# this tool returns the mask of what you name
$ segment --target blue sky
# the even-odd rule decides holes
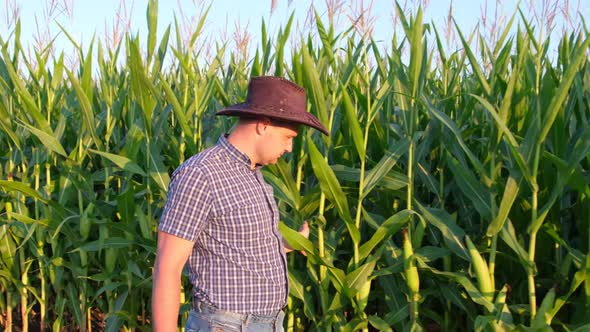
[[[103,0],[99,1],[79,0],[4,0],[0,9],[0,35],[6,41],[7,34],[14,29],[14,12],[21,20],[22,28],[21,41],[25,48],[34,46],[37,41],[46,41],[56,36],[55,47],[59,50],[71,51],[71,44],[55,22],[59,22],[77,43],[87,47],[94,33],[105,43],[118,21],[124,27],[128,21],[131,32],[138,32],[145,42],[147,36],[145,16],[148,0]],[[159,33],[163,31],[166,26],[174,24],[175,15],[184,29],[191,30],[190,21],[198,16],[207,5],[211,4],[203,35],[213,39],[227,39],[232,41],[237,26],[241,30],[247,29],[251,37],[250,48],[260,45],[260,33],[262,18],[266,23],[270,35],[274,37],[278,28],[285,25],[291,13],[295,13],[296,29],[307,32],[305,23],[309,8],[313,4],[327,22],[326,0],[252,0],[248,1],[228,0],[214,0],[210,1],[196,0],[160,0],[159,5]],[[454,0],[453,5],[453,16],[465,35],[478,25],[483,28],[482,17],[486,16],[486,32],[491,34],[491,24],[497,16],[501,26],[514,13],[516,1]],[[553,7],[545,7],[557,14],[554,21],[556,33],[560,34],[565,29],[571,31],[580,25],[578,10],[584,17],[590,17],[590,0],[551,1],[523,0],[520,7],[530,19],[538,21],[543,12],[543,3],[556,5]],[[367,6],[372,3],[371,16],[375,19],[373,35],[375,39],[384,41],[384,45],[389,43],[394,31],[394,22],[395,2],[391,0],[372,0],[343,1],[333,0],[331,2],[341,3],[343,11],[336,24],[343,28],[351,26],[348,17],[358,10],[361,3]],[[433,0],[409,1],[399,0],[400,5],[406,5],[408,9],[417,8],[420,3],[424,6],[424,22],[434,22],[438,29],[444,30],[451,0]],[[571,18],[570,22],[564,20],[565,6],[568,2]],[[275,8],[271,13],[271,6],[274,2]],[[402,32],[398,25],[398,33]]]

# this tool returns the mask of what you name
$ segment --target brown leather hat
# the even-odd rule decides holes
[[[248,88],[247,98],[245,102],[229,106],[217,112],[216,115],[237,116],[267,116],[274,119],[301,124],[312,127],[322,132],[323,134],[328,135],[328,131],[316,117],[310,113],[306,111],[306,94],[304,89],[294,83],[280,77],[264,76],[251,78]]]

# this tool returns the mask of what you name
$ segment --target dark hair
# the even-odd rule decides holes
[[[257,116],[255,115],[246,115],[244,116],[240,116],[239,119],[241,121],[257,121],[261,119],[268,118],[273,126],[299,126],[300,124],[295,122],[278,119],[264,115]]]

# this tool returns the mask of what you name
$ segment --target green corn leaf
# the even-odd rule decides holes
[[[43,131],[35,128],[33,126],[23,123],[18,125],[20,125],[24,127],[30,132],[35,135],[47,150],[52,151],[62,156],[67,158],[68,156],[59,140],[53,135]]]
[[[408,35],[411,49],[410,50],[410,64],[409,71],[412,84],[412,92],[411,96],[415,98],[420,95],[420,93],[425,77],[425,72],[424,70],[426,57],[424,57],[426,43],[423,42],[424,38],[423,34],[422,13],[421,7],[419,7],[411,25]]]
[[[154,222],[151,216],[147,216],[142,210],[140,205],[135,205],[135,215],[138,221],[139,226],[141,234],[144,239],[153,240],[155,235],[153,231],[154,227]]]
[[[417,259],[418,268],[422,269],[427,270],[433,274],[448,278],[448,279],[461,285],[465,290],[469,296],[475,303],[479,304],[485,308],[489,312],[493,312],[494,308],[494,304],[485,298],[467,276],[461,273],[455,272],[443,272],[429,266],[423,262],[419,259]]]
[[[91,102],[93,99],[92,72],[93,58],[93,54],[94,36],[93,36],[86,56],[82,65],[82,69],[81,73],[80,82],[82,89],[85,95]]]
[[[330,131],[330,128],[328,122],[328,113],[326,105],[326,100],[318,71],[311,56],[306,48],[302,48],[303,64],[303,72],[305,76],[305,86],[308,97],[310,99],[311,109],[312,113],[316,114],[321,123]]]
[[[305,292],[303,284],[299,279],[301,278],[297,273],[297,271],[289,271],[288,278],[289,276],[289,288],[290,294],[299,299],[303,301],[304,301],[305,296]]]
[[[386,314],[385,319],[388,324],[392,325],[397,324],[408,318],[409,314],[408,315],[409,309],[409,304],[405,304],[400,308],[395,311],[392,311]]]
[[[343,326],[339,328],[339,331],[344,332],[351,332],[365,330],[367,327],[368,323],[366,320],[358,318],[354,318],[348,322]]]
[[[500,238],[513,250],[521,264],[526,268],[530,268],[536,271],[536,267],[535,263],[530,261],[528,253],[522,246],[518,239],[512,222],[508,219],[504,224],[500,233]]]
[[[332,281],[333,286],[334,286],[339,294],[343,294],[346,290],[346,275],[344,271],[340,269],[333,267],[329,267],[328,270],[330,277],[330,281]]]
[[[109,237],[111,238],[102,239],[85,243],[77,248],[70,252],[77,252],[81,250],[85,251],[90,252],[98,251],[106,249],[111,249],[128,248],[129,246],[138,244],[136,241],[124,238],[116,237]]]
[[[102,142],[95,133],[95,129],[98,123],[95,121],[94,114],[91,103],[89,97],[85,93],[80,83],[70,70],[66,69],[67,74],[71,84],[73,87],[77,97],[79,105],[82,110],[84,127],[88,132],[91,136],[92,140],[97,148],[102,148]]]
[[[440,37],[440,35],[436,26],[432,25],[433,29],[435,33],[438,54],[441,60],[442,64],[442,66],[446,68],[448,59],[445,53],[445,48]]]
[[[355,49],[354,53],[351,56],[351,60],[347,64],[340,78],[343,85],[348,86],[351,79],[354,73],[359,71],[358,64],[360,60],[360,57],[364,49],[363,45],[365,45],[361,39]]]
[[[319,181],[321,189],[325,193],[326,197],[336,205],[339,215],[344,221],[352,238],[356,243],[360,242],[360,233],[353,221],[351,217],[347,199],[334,173],[311,139],[308,139],[308,147],[313,170]]]
[[[323,50],[322,54],[328,58],[328,61],[331,65],[335,62],[333,49],[333,41],[330,37],[325,28],[322,22],[322,18],[317,12],[316,8],[313,8],[314,13],[316,21],[316,24],[319,36],[323,46]]]
[[[570,285],[570,287],[567,293],[555,299],[554,305],[548,312],[545,318],[551,321],[559,311],[565,304],[570,303],[569,298],[583,283],[587,282],[588,278],[588,271],[590,268],[590,259],[587,258],[586,262],[586,266],[582,266],[582,268],[574,274],[574,277]]]
[[[479,63],[477,59],[473,53],[469,45],[470,44],[465,38],[459,27],[454,19],[452,19],[463,46],[463,48],[470,62],[472,70],[476,75],[487,97],[491,94],[491,88],[488,83],[488,82],[483,73]]]
[[[340,84],[340,89],[342,97],[342,107],[344,110],[346,115],[348,126],[351,132],[353,140],[355,146],[360,159],[364,161],[366,152],[365,149],[365,144],[362,131],[360,125],[359,118],[352,103],[351,99],[345,87]]]
[[[40,193],[32,188],[27,184],[21,182],[2,180],[0,180],[0,186],[5,192],[9,193],[15,191],[17,191],[29,197],[45,202],[48,202]]]
[[[118,315],[112,315],[106,318],[106,332],[116,332],[120,331],[122,326],[124,322],[122,318]],[[116,313],[121,312],[129,294],[129,290],[125,290],[118,294],[115,304],[114,309]]]
[[[55,23],[57,24],[61,31],[62,32],[65,34],[68,39],[72,44],[78,52],[80,57],[82,57],[82,50],[78,43],[77,44],[76,40],[60,23],[56,21]]]
[[[377,64],[377,67],[379,71],[379,75],[382,77],[387,77],[388,74],[386,66],[382,60],[383,58],[380,53],[378,44],[377,44],[373,38],[371,38],[371,42],[370,45],[373,52],[373,55],[375,60]],[[386,82],[383,82],[383,86],[385,86],[389,87],[388,81],[384,81]]]
[[[466,144],[463,139],[461,133],[458,128],[456,124],[449,118],[449,116],[437,109],[428,101],[426,101],[428,111],[453,133],[458,142],[460,146],[468,157],[472,164],[475,168],[478,174],[483,178],[484,182],[489,182],[489,179],[485,171],[483,166],[479,160],[471,150]]]
[[[283,222],[279,222],[278,228],[280,232],[283,237],[291,247],[295,250],[303,250],[307,254],[307,258],[315,262],[315,265],[322,261],[317,255],[315,251],[313,243],[309,240],[296,231],[286,226]]]
[[[530,234],[536,233],[541,227],[550,210],[558,199],[563,193],[563,189],[575,171],[570,165],[575,167],[579,164],[573,163],[568,164],[563,160],[546,152],[546,154],[553,156],[548,158],[559,164],[562,168],[558,166],[557,180],[552,187],[551,193],[549,198],[539,211],[537,217],[528,227],[527,232]]]
[[[369,323],[370,324],[379,331],[392,332],[394,331],[389,326],[386,321],[377,316],[372,315],[368,317]]]
[[[452,251],[458,256],[468,261],[470,261],[469,255],[463,243],[462,239],[465,235],[464,230],[460,227],[457,224],[446,211],[439,209],[425,207],[416,200],[414,200],[414,203],[417,207],[423,218],[440,230],[443,235],[445,243],[449,248]]]
[[[46,227],[50,226],[48,219],[34,219],[28,216],[21,214],[13,212],[8,212],[8,216],[24,224],[25,224],[33,226],[41,226]],[[35,231],[35,228],[31,227],[31,231]],[[22,241],[25,242],[27,241]]]
[[[75,287],[75,283],[67,283],[66,288],[66,293],[71,304],[79,303],[78,292],[78,291]],[[71,305],[70,308],[73,312],[75,320],[79,327],[82,323],[82,313],[79,305]]]
[[[199,20],[196,25],[196,27],[190,39],[190,42],[187,48],[188,49],[192,49],[196,40],[201,33],[206,21],[209,12],[213,3],[210,3],[205,10],[204,10],[199,18]],[[263,38],[262,40],[267,40]]]
[[[17,248],[17,244],[14,240],[10,233],[8,225],[0,225],[0,256],[3,268],[0,272],[3,272],[10,276],[11,271],[12,271],[16,268],[15,261],[18,265],[18,261],[16,256]],[[8,271],[4,271],[5,268]]]
[[[515,11],[508,22],[504,25],[503,24],[503,29],[502,33],[496,42],[496,47],[494,50],[493,54],[494,58],[495,58],[499,51],[499,49],[503,44],[504,46],[504,42],[506,39],[511,30],[514,20],[516,16],[517,12]]]
[[[297,188],[291,169],[291,163],[287,163],[284,159],[279,159],[277,163],[273,165],[268,165],[264,168],[269,170],[273,173],[277,175],[277,177],[285,187],[285,190],[287,190],[295,205],[294,207],[298,210],[301,205],[301,196]],[[265,175],[269,173],[266,171]]]
[[[506,184],[504,188],[504,192],[497,216],[491,223],[488,227],[487,232],[487,236],[493,236],[497,234],[502,228],[504,224],[508,217],[509,212],[516,199],[519,189],[520,185],[520,181],[518,181],[511,175],[508,179]]]
[[[442,200],[441,195],[441,186],[435,174],[434,174],[425,168],[429,166],[419,162],[415,164],[414,173],[416,178],[417,176],[423,184],[431,193],[435,194],[438,200]]]
[[[429,263],[441,258],[448,256],[451,254],[449,250],[443,247],[427,246],[423,246],[415,250],[415,255],[418,255],[425,263]]]
[[[20,97],[26,107],[26,111],[35,121],[41,130],[48,133],[52,132],[49,124],[46,119],[41,113],[33,97],[25,86],[22,80],[17,73],[15,68],[10,61],[4,61],[3,66],[10,78],[11,82],[14,86],[14,92],[16,96]],[[2,48],[2,54],[5,60],[10,58],[7,52],[6,48]]]
[[[584,292],[586,296],[586,305],[589,306],[590,304],[590,256],[588,253],[586,256],[585,264],[585,268],[586,272],[584,278]]]
[[[146,17],[147,21],[148,33],[148,45],[147,52],[148,64],[155,49],[156,44],[157,34],[158,4],[158,0],[149,0],[147,6]]]
[[[290,269],[288,274],[290,295],[291,295],[303,301],[304,305],[304,313],[306,317],[312,320],[316,319],[316,315],[313,295],[305,289],[304,279],[301,274],[297,271],[293,271]]]
[[[363,189],[363,199],[369,194],[378,183],[380,183],[385,176],[390,173],[390,172],[393,167],[402,156],[408,151],[409,141],[408,139],[403,139],[395,145],[391,151],[386,151],[384,155],[378,163],[371,170],[367,172],[365,182],[365,186]]]
[[[550,130],[556,118],[563,106],[565,99],[568,97],[570,89],[575,78],[579,74],[582,61],[587,60],[587,51],[590,46],[590,37],[587,37],[585,41],[576,50],[572,57],[555,93],[552,97],[542,122],[543,126],[537,139],[537,144],[542,144]]]
[[[265,172],[264,177],[272,186],[277,199],[281,202],[283,202],[293,208],[298,208],[299,204],[296,200],[291,190],[288,189],[284,182],[274,175],[267,172]]]
[[[470,316],[474,316],[470,309],[466,305],[466,300],[463,294],[465,294],[454,284],[448,284],[450,285],[445,285],[440,288],[441,293],[443,297],[451,303],[455,305]]]
[[[449,162],[448,165],[456,180],[459,188],[466,198],[470,200],[477,211],[486,220],[490,220],[492,216],[492,211],[489,200],[489,190],[484,186],[478,182],[473,174],[469,169],[464,167],[454,158],[448,157]]]
[[[492,105],[488,101],[481,97],[473,94],[469,94],[473,97],[479,101],[495,120],[501,133],[507,137],[508,141],[513,147],[518,148],[519,145],[509,128],[506,126],[505,119],[502,119],[498,113]],[[503,101],[502,107],[506,107],[503,105],[509,105],[510,99]],[[512,76],[516,78],[516,75]]]
[[[364,242],[362,246],[359,249],[359,260],[363,260],[372,252],[374,248],[378,245],[384,240],[388,238],[393,234],[399,231],[408,221],[410,217],[414,212],[409,210],[403,210],[395,214],[390,217],[380,225],[378,229],[376,230],[368,241]]]
[[[109,160],[122,169],[129,172],[142,175],[142,176],[146,176],[146,174],[136,163],[132,161],[128,158],[124,156],[114,154],[100,151],[92,149],[87,150],[91,152],[99,155]]]
[[[513,326],[513,319],[507,304],[506,299],[508,292],[509,285],[505,284],[500,291],[499,291],[494,303],[496,307],[495,316],[497,317],[497,321],[500,322],[506,326]]]
[[[586,324],[582,325],[578,327],[571,331],[574,332],[582,332],[589,331],[590,329],[590,324]]]
[[[346,275],[345,281],[346,283],[346,288],[348,292],[348,296],[351,298],[360,291],[363,286],[368,282],[371,275],[375,267],[376,260],[372,260],[362,265],[356,269],[352,272]]]
[[[356,168],[352,168],[344,165],[336,164],[338,165],[330,165],[330,167],[338,179],[340,179],[344,181],[348,181],[358,183],[360,180],[360,169]]]
[[[105,284],[105,285],[98,289],[94,295],[94,302],[100,295],[105,293],[106,292],[111,292],[121,287],[126,287],[128,283],[124,282],[114,282],[112,281]]]
[[[158,50],[157,54],[158,56],[152,67],[152,75],[153,77],[157,77],[157,73],[161,73],[163,63],[165,58],[168,47],[171,27],[169,26],[168,26],[163,35],[160,41]],[[192,74],[192,71],[188,71],[191,72]]]
[[[275,56],[275,76],[283,76],[284,70],[284,61],[283,57],[284,53],[285,45],[288,39],[290,31],[294,16],[294,13],[292,13],[287,22],[285,26],[284,31],[279,32],[277,43],[275,47],[276,51]]]
[[[555,287],[552,287],[545,295],[537,311],[536,315],[532,324],[531,328],[539,330],[548,327],[550,328],[552,317],[550,317],[550,311],[554,306],[556,294],[555,291]]]
[[[406,34],[407,35],[411,35],[410,26],[410,22],[409,24],[405,13],[403,8],[400,5],[398,1],[396,1],[396,12],[398,16],[399,17],[403,28]]]
[[[584,264],[585,259],[585,254],[579,250],[569,245],[557,232],[555,228],[548,224],[544,224],[543,227],[544,232],[554,240],[556,244],[563,246],[567,251],[569,255],[575,263],[576,265],[580,265]]]
[[[189,122],[174,92],[163,76],[160,73],[160,87],[164,89],[166,99],[172,106],[175,115],[178,119],[178,123],[181,127],[186,137],[192,137],[192,132],[189,125]]]
[[[146,67],[143,63],[138,39],[129,39],[127,43],[129,50],[129,66],[130,70],[131,86],[133,93],[138,100],[144,115],[145,128],[148,135],[151,135],[152,125],[152,120],[154,107],[157,101],[155,96],[159,96],[160,92],[156,88],[152,82],[148,77]],[[163,74],[158,73],[160,77]]]
[[[21,139],[19,135],[13,130],[12,125],[13,121],[12,118],[7,111],[3,103],[0,102],[0,128],[11,140],[17,149],[18,150],[22,150]]]
[[[149,146],[151,151],[150,156],[150,160],[149,175],[158,186],[162,192],[166,193],[170,182],[170,177],[168,173],[168,170],[165,164],[162,156],[161,147],[154,144]]]
[[[390,332],[394,332],[393,331],[386,321],[377,316],[373,315],[372,315],[368,317],[368,319],[369,323],[375,328],[380,331]]]
[[[117,197],[117,209],[121,217],[121,220],[131,225],[133,225],[135,221],[135,217],[134,213],[136,208],[134,198],[135,193],[132,186],[128,186],[120,190],[122,191]]]

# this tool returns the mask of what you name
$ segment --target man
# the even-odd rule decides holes
[[[285,79],[274,77],[255,77],[250,80],[246,102],[222,109],[216,115],[239,116],[239,122],[229,135],[221,137],[216,145],[190,158],[177,169],[172,176],[167,200],[159,226],[157,251],[153,277],[152,316],[154,331],[176,331],[180,299],[181,273],[188,259],[189,277],[193,285],[193,305],[186,327],[186,331],[282,331],[283,309],[287,302],[288,290],[287,265],[283,240],[277,228],[279,214],[272,187],[265,182],[261,173],[261,166],[276,163],[283,153],[291,152],[293,139],[297,134],[298,125],[312,126],[327,135],[327,131],[317,118],[306,111],[306,98],[304,89]],[[300,232],[306,237],[309,231],[305,223]]]

